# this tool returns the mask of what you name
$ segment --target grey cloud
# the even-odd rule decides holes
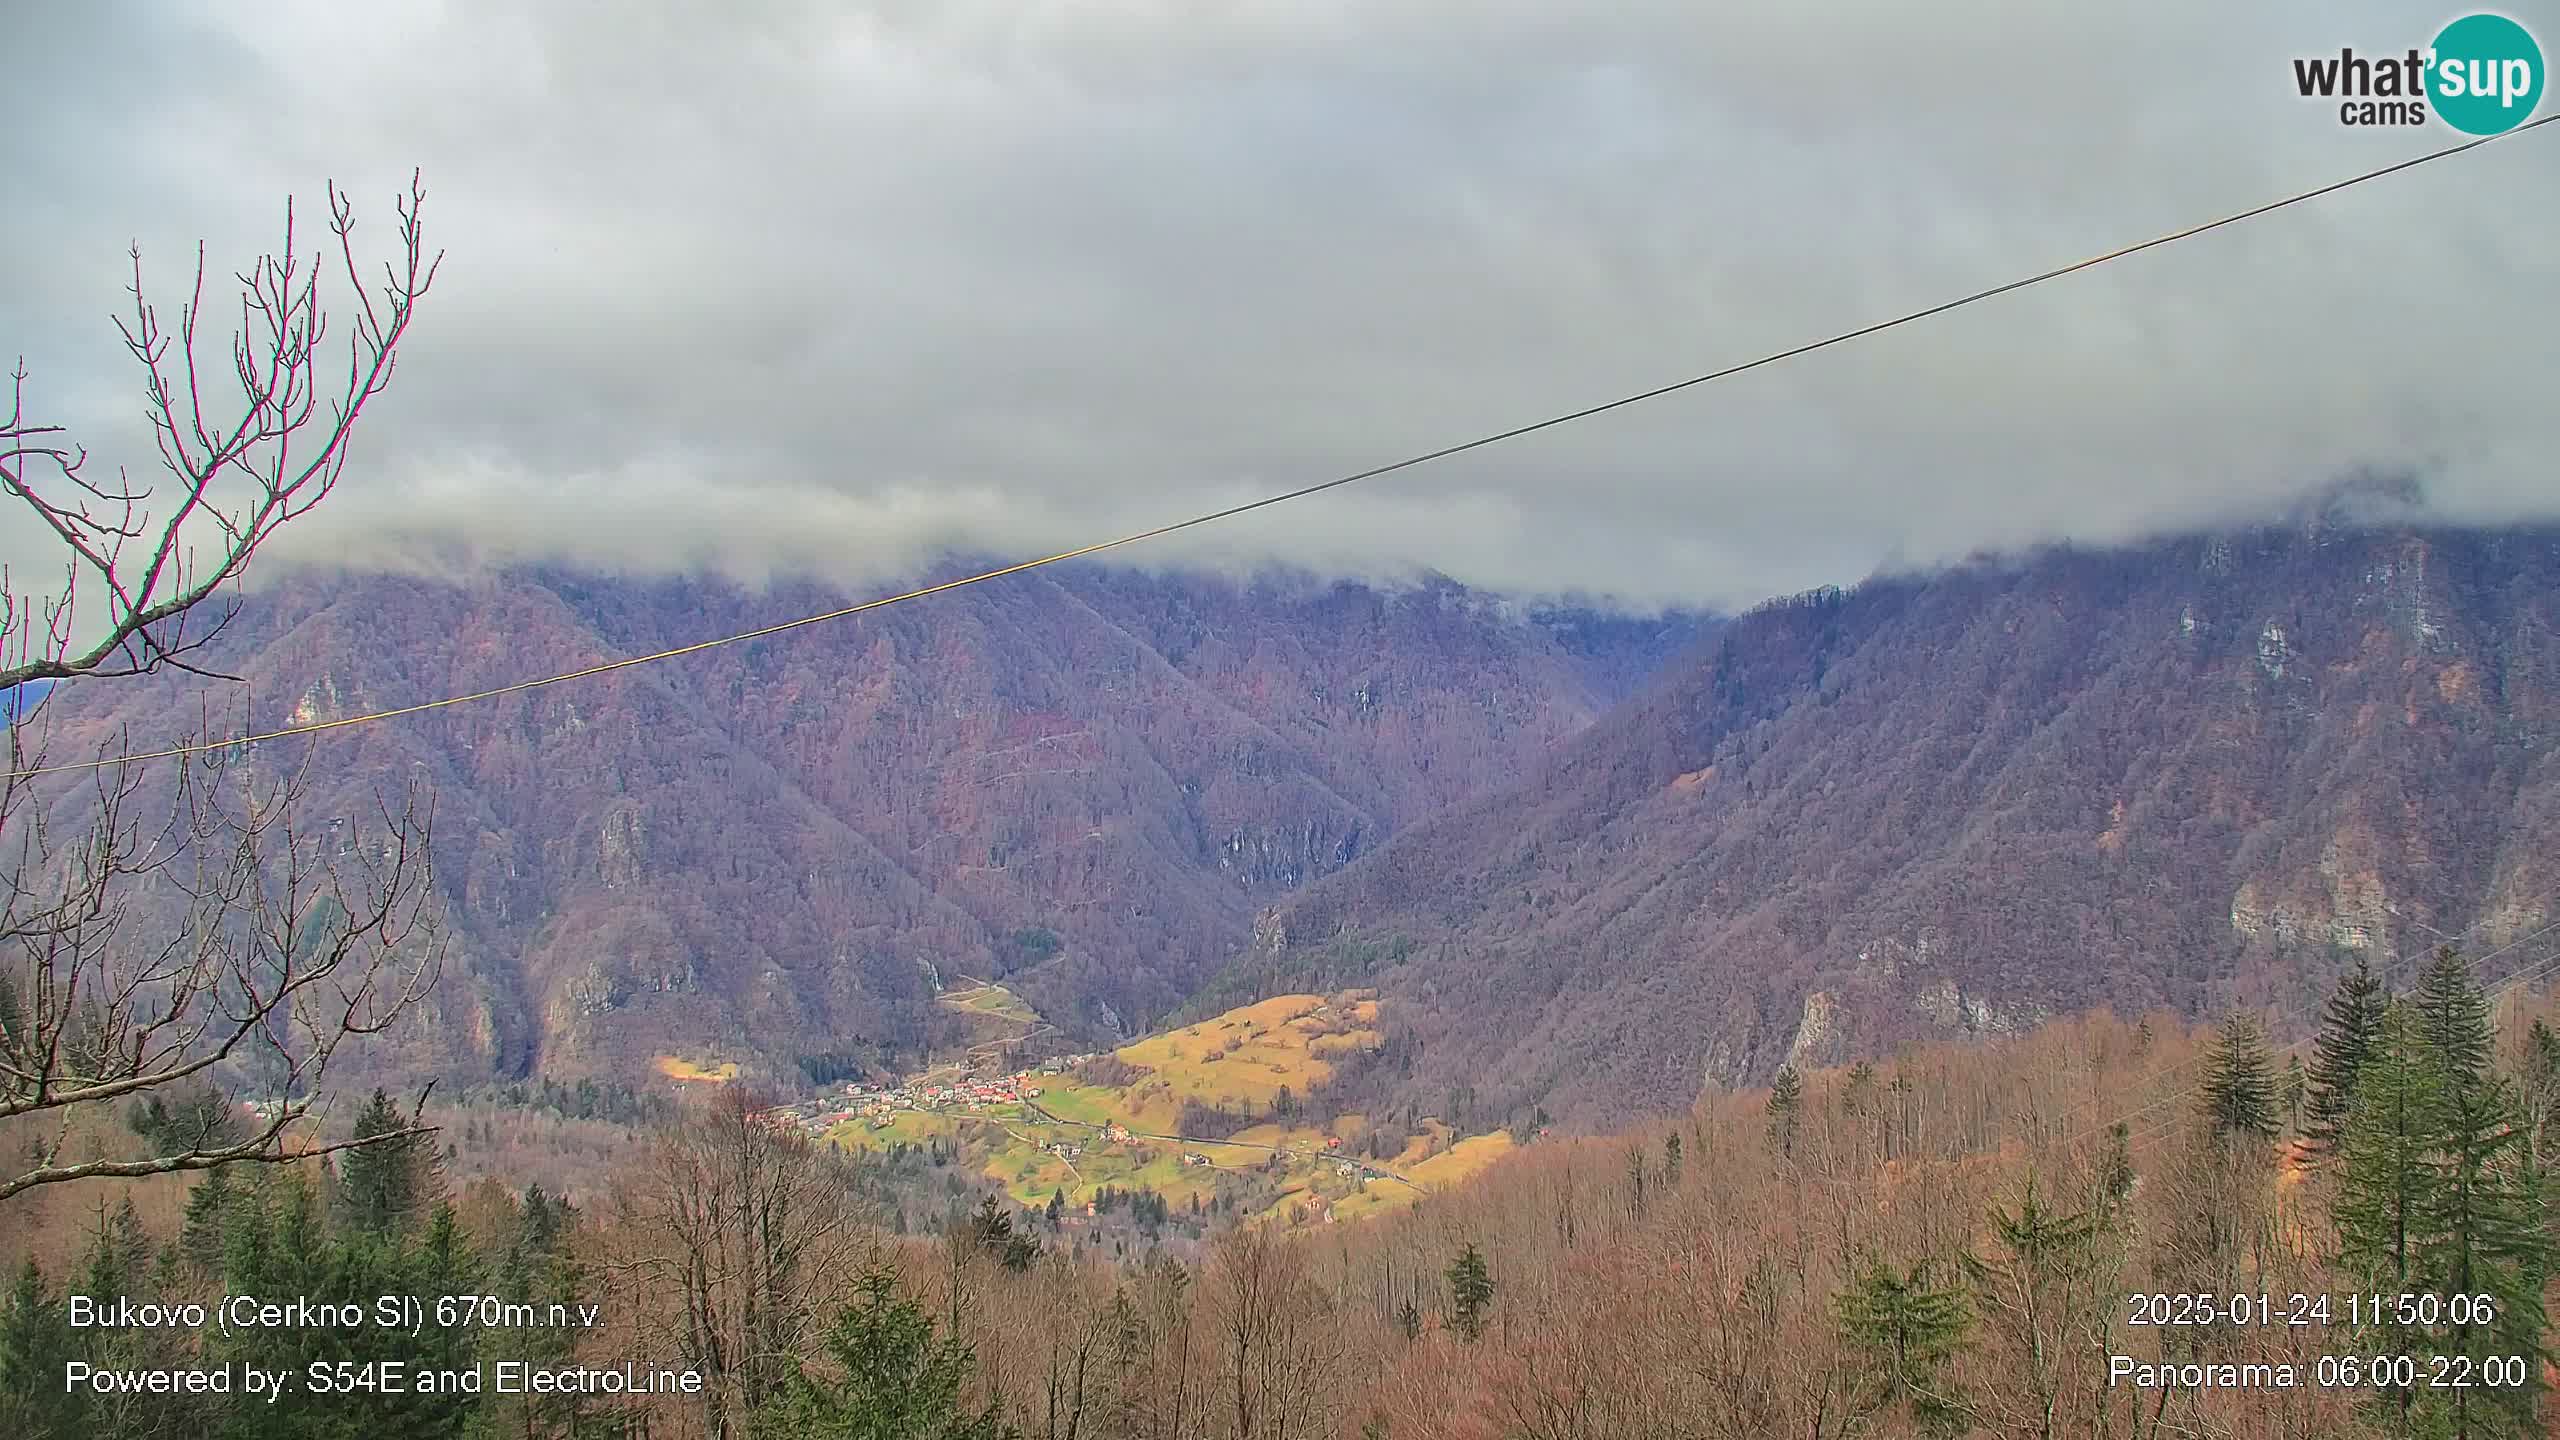
[[[35,224],[12,227],[0,347],[25,349],[62,409],[111,437],[132,393],[103,322],[131,235],[168,280],[199,233],[224,257],[255,253],[286,195],[333,173],[380,208],[412,164],[425,167],[448,267],[344,491],[304,527],[303,553],[399,564],[559,555],[593,565],[884,578],[942,547],[1007,555],[1058,550],[1726,364],[2446,143],[2448,130],[2354,132],[2288,92],[2291,55],[2405,48],[2445,19],[2382,5],[1975,6],[1436,3],[505,6],[453,4],[231,6],[209,21],[147,7],[53,16],[28,114]],[[1801,361],[1191,534],[1133,562],[1286,563],[1372,576],[1426,567],[1496,588],[1722,604],[2001,544],[2111,538],[2252,513],[2358,467],[2417,470],[2440,514],[2487,521],[2560,512],[2551,466],[2555,192],[2547,130],[2271,218]],[[2512,7],[2551,44],[2560,6]]]

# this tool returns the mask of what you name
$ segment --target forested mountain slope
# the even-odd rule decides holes
[[[1257,949],[1211,992],[1372,984],[1412,1029],[1402,1073],[1370,1081],[1423,1104],[1470,1085],[1491,1114],[1536,1105],[1586,1122],[1686,1105],[1703,1082],[1765,1078],[1783,1059],[1825,1063],[1915,1037],[1997,1031],[2094,1003],[2207,1011],[2239,1002],[2304,1000],[2353,952],[2381,959],[2463,932],[2491,979],[2551,946],[2487,957],[2560,913],[2560,533],[2376,530],[2317,524],[2098,552],[2066,550],[1780,601],[1733,621],[1639,701],[1608,717],[1514,787],[1422,825],[1267,917]]]
[[[258,750],[271,773],[308,755],[315,788],[308,823],[363,826],[388,781],[422,779],[434,794],[439,897],[454,949],[430,1017],[397,1053],[454,1077],[632,1071],[656,1050],[715,1050],[787,1073],[802,1055],[872,1056],[928,1038],[934,977],[999,974],[1068,1030],[1104,1038],[1165,1011],[1244,944],[1255,911],[1361,855],[1399,827],[1518,771],[1623,696],[1695,623],[1528,613],[1439,581],[1395,592],[1281,579],[1250,584],[1084,567],[1047,571],[658,665]],[[844,605],[831,590],[547,572],[465,580],[297,575],[255,593],[206,663],[250,682],[74,683],[44,707],[56,758],[83,754],[120,725],[142,749],[197,725],[210,704],[217,732],[309,722],[477,690]]]

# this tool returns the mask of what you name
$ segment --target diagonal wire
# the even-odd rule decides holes
[[[1850,342],[2233,225],[2478,148],[2560,120],[2556,113],[2495,135],[2456,144],[1887,319],[1658,386],[1348,474],[1092,544],[899,593],[726,636],[482,690],[347,717],[153,751],[10,771],[10,780],[209,752],[234,746],[318,734],[473,703],[673,659],[831,621],[1163,537],[1565,425]]]

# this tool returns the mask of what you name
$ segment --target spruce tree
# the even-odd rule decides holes
[[[126,1293],[144,1299],[154,1248],[128,1191],[111,1211],[102,1199],[97,1205],[91,1240],[76,1283],[76,1291],[105,1301]],[[79,1397],[77,1412],[92,1434],[157,1434],[172,1417],[169,1399],[122,1392],[103,1396],[92,1393]],[[153,1369],[173,1358],[166,1348],[172,1339],[166,1331],[106,1329],[81,1338],[69,1358],[83,1359],[102,1369]],[[58,1369],[51,1380],[59,1387],[62,1375]]]
[[[2421,1038],[2449,1085],[2476,1085],[2488,1072],[2493,1029],[2485,998],[2471,974],[2469,964],[2453,946],[2441,946],[2421,976],[2412,1006]]]
[[[2306,1088],[2306,1137],[2315,1151],[2334,1154],[2342,1141],[2347,1118],[2353,1103],[2358,1072],[2371,1053],[2389,997],[2365,960],[2360,958],[2342,978],[2324,1008]]]
[[[2361,1073],[2343,1142],[2341,1188],[2335,1214],[2343,1268],[2361,1291],[2386,1297],[2382,1315],[2368,1317],[2363,1343],[2390,1353],[2453,1358],[2457,1374],[2479,1375],[2488,1356],[2527,1357],[2525,1387],[2425,1387],[2390,1398],[2397,1430],[2464,1435],[2527,1434],[2540,1387],[2545,1314],[2541,1293],[2552,1266],[2547,1177],[2519,1115],[2511,1085],[2486,1069],[2490,1031],[2486,1001],[2457,957],[2441,952],[2412,1002],[2391,1006]],[[2429,1297],[2437,1313],[2403,1310],[2391,1301],[2402,1295]],[[2484,1295],[2492,1312],[2483,1316],[2472,1307]]]
[[[2523,1076],[2529,1095],[2547,1111],[2555,1100],[2560,1100],[2560,1037],[2542,1019],[2536,1018],[2528,1031],[2523,1059]]]
[[[1843,1093],[1843,1108],[1850,1114],[1862,1114],[1875,1089],[1875,1070],[1870,1062],[1862,1059],[1853,1064],[1848,1074]]]
[[[2439,1077],[2419,1048],[2406,1007],[2389,1005],[2356,1072],[2355,1099],[2342,1134],[2340,1190],[2333,1217],[2339,1234],[2341,1262],[2361,1290],[2397,1295],[2412,1288],[2418,1251],[2427,1241],[2435,1210],[2431,1153]]]
[[[58,1297],[45,1282],[33,1257],[22,1262],[14,1286],[0,1302],[0,1434],[35,1437],[71,1434],[78,1400],[64,1391],[65,1362],[75,1357]]]
[[[1767,1104],[1771,1140],[1783,1156],[1791,1158],[1802,1100],[1802,1081],[1799,1073],[1792,1064],[1782,1064],[1776,1072]]]
[[[102,1200],[98,1203],[90,1242],[84,1263],[80,1289],[91,1296],[108,1297],[138,1291],[151,1257],[149,1238],[141,1224],[130,1193],[126,1193],[112,1212]]]
[[[483,1274],[480,1262],[463,1233],[455,1207],[448,1202],[437,1205],[407,1266],[417,1274],[420,1294],[435,1296],[480,1293]],[[440,1368],[460,1368],[468,1362],[476,1329],[465,1327],[438,1328],[432,1339],[433,1362]],[[511,1301],[530,1302],[531,1295],[521,1292],[503,1297]]]
[[[2540,1371],[2543,1281],[2550,1270],[2552,1245],[2544,1224],[2542,1184],[2511,1085],[2488,1069],[2493,1033],[2488,1002],[2457,950],[2442,947],[2421,980],[2415,1003],[2426,1060],[2434,1072],[2430,1222],[2413,1248],[2412,1263],[2427,1293],[2445,1297],[2489,1295],[2496,1301],[2496,1319],[2477,1322],[2473,1312],[2449,1309],[2435,1336],[2437,1354],[2466,1357],[2473,1367],[2489,1357],[2521,1352],[2534,1358],[2526,1388],[2473,1396],[2467,1388],[2444,1397],[2457,1434],[2470,1434],[2482,1419],[2529,1420]]]
[[[2244,1012],[2231,1015],[2222,1026],[2211,1048],[2203,1108],[2216,1138],[2272,1138],[2279,1129],[2274,1097],[2274,1085],[2263,1030],[2255,1017]]]
[[[973,1412],[964,1398],[975,1358],[969,1347],[952,1336],[935,1337],[935,1323],[914,1301],[897,1296],[895,1274],[882,1267],[867,1272],[856,1281],[857,1302],[843,1310],[821,1338],[836,1378],[818,1379],[797,1368],[786,1377],[783,1392],[767,1414],[756,1417],[758,1433],[792,1436],[797,1440],[1009,1440],[1017,1433],[1003,1422],[995,1404]]]
[[[1041,1248],[1037,1239],[1016,1230],[1012,1212],[994,1192],[989,1192],[967,1220],[968,1241],[1010,1271],[1024,1271],[1041,1256]]]
[[[1446,1272],[1451,1296],[1451,1324],[1469,1342],[1477,1341],[1485,1327],[1496,1288],[1485,1259],[1478,1247],[1470,1241]]]
[[[1904,1271],[1880,1261],[1864,1267],[1850,1288],[1833,1297],[1834,1319],[1841,1342],[1868,1362],[1871,1374],[1861,1406],[1870,1417],[1888,1409],[1906,1406],[1918,1432],[1928,1435],[1955,1435],[1965,1428],[1966,1412],[1944,1371],[1961,1346],[1969,1316],[1961,1291],[1933,1285],[1927,1262],[1917,1262]]]
[[[2560,1111],[2560,1039],[2543,1020],[2536,1019],[2527,1032],[2519,1059],[2517,1092],[2531,1142],[2547,1156],[2552,1143],[2551,1122]]]
[[[537,1182],[526,1187],[518,1209],[517,1242],[531,1255],[544,1256],[553,1252],[565,1215],[565,1207],[554,1202]]]
[[[2065,1388],[2078,1382],[2082,1362],[2070,1343],[2086,1333],[2105,1333],[2114,1279],[2123,1261],[2111,1229],[2112,1202],[2101,1196],[2097,1208],[2065,1214],[2045,1203],[2031,1171],[2020,1203],[2014,1211],[1995,1204],[1989,1211],[1991,1230],[1989,1252],[1960,1251],[1957,1258],[1985,1327],[2007,1339],[2024,1365],[2015,1381],[2047,1415]]]
[[[539,1185],[529,1185],[516,1206],[513,1233],[495,1268],[495,1287],[502,1296],[522,1297],[544,1308],[556,1303],[574,1309],[584,1298],[585,1274],[560,1242],[572,1214],[565,1204],[552,1201]],[[535,1434],[574,1436],[583,1433],[579,1428],[586,1405],[575,1392],[487,1400],[488,1409],[501,1417],[488,1427],[492,1435]],[[478,1339],[485,1360],[513,1360],[536,1366],[558,1366],[572,1359],[576,1332],[563,1327],[502,1327]]]
[[[220,1274],[225,1251],[224,1226],[236,1200],[226,1167],[218,1167],[205,1172],[189,1193],[181,1232],[180,1251],[192,1265],[205,1274]]]
[[[396,1135],[409,1125],[383,1090],[377,1088],[355,1124],[351,1138],[361,1143],[343,1153],[338,1188],[337,1220],[348,1232],[380,1238],[404,1234],[422,1220],[442,1198],[442,1181],[431,1134]]]

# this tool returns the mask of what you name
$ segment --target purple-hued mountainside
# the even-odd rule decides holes
[[[2461,935],[2491,980],[2560,952],[2560,852],[2560,531],[2457,532],[2308,525],[2102,551],[2062,550],[1778,602],[1736,619],[1512,787],[1420,824],[1266,916],[1256,948],[1201,998],[1333,984],[1374,985],[1405,1031],[1392,1073],[1363,1077],[1370,1104],[1474,1090],[1476,1109],[1496,1116],[1538,1105],[1577,1123],[1685,1106],[1703,1084],[1765,1079],[1780,1062],[1831,1063],[1921,1037],[2004,1031],[2090,1004],[2208,1013],[2233,1004],[2315,1002],[2350,956],[2423,955],[2442,932]]]

